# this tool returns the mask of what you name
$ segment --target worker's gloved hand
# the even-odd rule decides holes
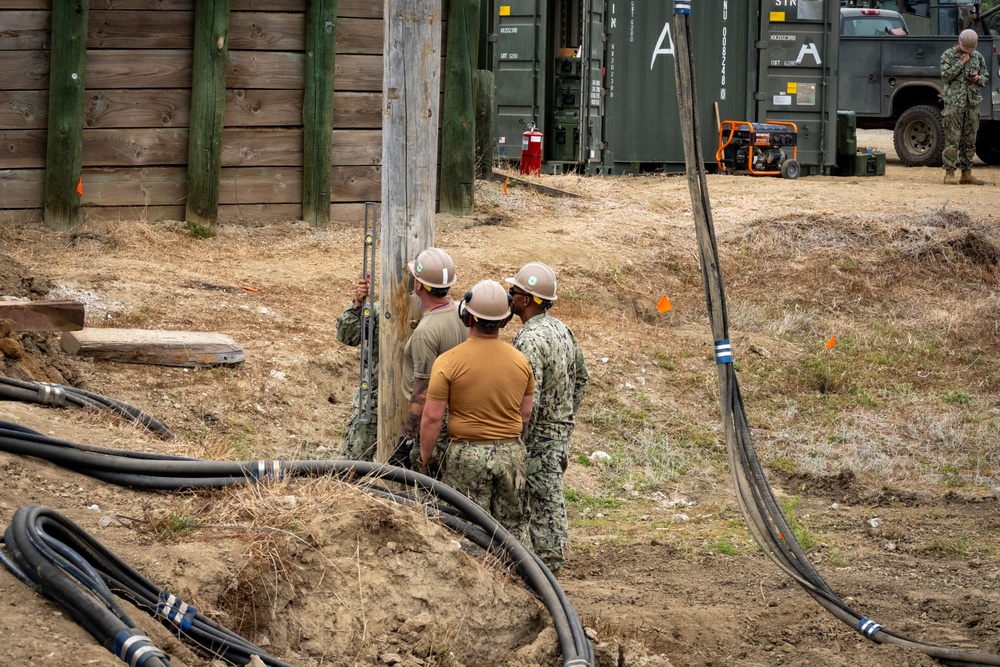
[[[415,447],[415,440],[404,434],[399,439],[395,449],[387,461],[391,465],[411,469],[415,469],[412,463],[412,451],[416,450],[419,456],[419,448]]]

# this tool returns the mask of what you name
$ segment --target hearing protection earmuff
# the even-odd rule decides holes
[[[467,305],[471,300],[473,296],[472,291],[467,291],[457,306],[457,315],[466,327],[471,328],[475,322],[480,322],[479,318],[467,310]],[[493,320],[489,320],[490,324],[495,324],[497,329],[502,328],[512,319],[513,315],[512,303],[513,299],[509,293],[507,297],[509,315],[498,321]],[[483,327],[488,329],[493,327],[487,327],[484,323]]]
[[[471,328],[473,324],[473,315],[467,311],[466,306],[471,300],[473,294],[471,291],[467,291],[458,305],[457,310],[458,316],[466,327]]]

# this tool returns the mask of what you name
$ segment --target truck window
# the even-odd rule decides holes
[[[870,36],[903,35],[908,34],[902,20],[896,17],[887,17],[883,15],[872,15],[870,16],[846,17],[842,21],[841,34],[847,36]]]

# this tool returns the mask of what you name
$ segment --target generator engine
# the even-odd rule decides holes
[[[725,121],[720,124],[720,142],[716,157],[720,172],[737,173],[757,175],[779,175],[786,178],[797,178],[801,171],[797,160],[797,129],[794,123],[779,121],[769,121],[765,123],[752,123],[744,121]]]

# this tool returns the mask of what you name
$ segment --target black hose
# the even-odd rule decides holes
[[[220,462],[114,450],[54,439],[16,425],[0,423],[0,451],[40,458],[102,481],[135,488],[169,490],[225,487],[287,477],[330,476],[371,489],[378,482],[394,482],[419,493],[428,513],[436,516],[446,525],[498,557],[499,561],[512,563],[518,576],[548,610],[559,641],[564,667],[594,667],[593,649],[576,614],[554,576],[542,562],[484,510],[456,490],[432,478],[410,470],[378,463],[346,460]],[[411,494],[394,493],[391,497],[398,502],[417,502]],[[12,561],[24,567],[14,556]],[[8,560],[0,558],[9,569]],[[123,586],[132,591],[136,586]]]
[[[174,435],[164,424],[146,413],[124,402],[97,394],[75,387],[58,384],[35,382],[27,382],[0,375],[0,400],[13,400],[56,407],[66,407],[87,408],[97,411],[107,410],[133,423],[141,425],[166,439],[173,439]]]

